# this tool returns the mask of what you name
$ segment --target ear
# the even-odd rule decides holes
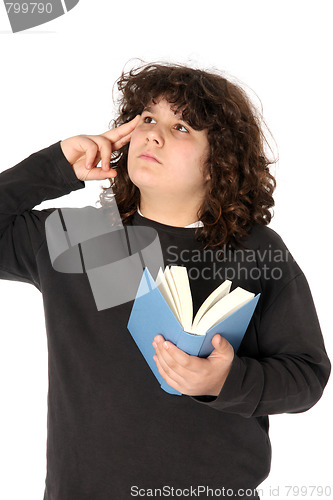
[[[204,167],[203,173],[204,175],[204,181],[207,182],[211,180],[210,167],[210,166],[206,164]],[[205,173],[206,171],[206,175]]]
[[[209,172],[205,175],[204,179],[205,183],[209,182],[211,180],[211,176]]]

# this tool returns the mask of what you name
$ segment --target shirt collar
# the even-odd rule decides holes
[[[190,224],[184,227],[187,228],[192,228],[199,227],[203,227],[204,223],[203,225],[202,221],[197,221],[195,222]],[[143,217],[143,215],[140,210],[138,206],[137,211],[139,214],[139,215]]]

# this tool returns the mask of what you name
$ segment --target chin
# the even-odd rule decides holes
[[[128,173],[130,178],[134,185],[136,185],[139,189],[144,188],[153,188],[157,186],[156,177],[155,175],[152,175],[152,172],[148,170],[150,169],[140,168],[141,169],[136,169],[133,171],[129,170]]]

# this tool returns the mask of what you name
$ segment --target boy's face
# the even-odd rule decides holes
[[[156,104],[152,103],[146,107],[142,114],[139,122],[132,134],[128,155],[128,172],[131,180],[139,188],[141,196],[147,194],[159,195],[175,201],[191,199],[197,199],[200,204],[204,196],[209,176],[203,177],[203,165],[208,156],[209,150],[209,144],[206,130],[197,131],[192,128],[170,109],[170,104],[165,100],[161,99]]]

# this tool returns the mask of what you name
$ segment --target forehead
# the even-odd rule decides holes
[[[204,127],[197,127],[191,123],[190,119],[187,119],[189,114],[186,112],[188,111],[185,105],[180,106],[176,103],[171,103],[163,97],[158,98],[154,98],[147,103],[144,107],[142,113],[146,111],[154,114],[166,117],[168,119],[175,118],[190,128],[194,136],[204,136],[206,141],[208,141],[208,129]]]
[[[176,117],[181,120],[185,121],[183,117],[183,110],[179,109],[178,108],[176,104],[170,103],[165,99],[163,98],[158,98],[160,99],[152,100],[146,104],[143,110],[143,111],[154,112],[161,112],[172,115]]]

